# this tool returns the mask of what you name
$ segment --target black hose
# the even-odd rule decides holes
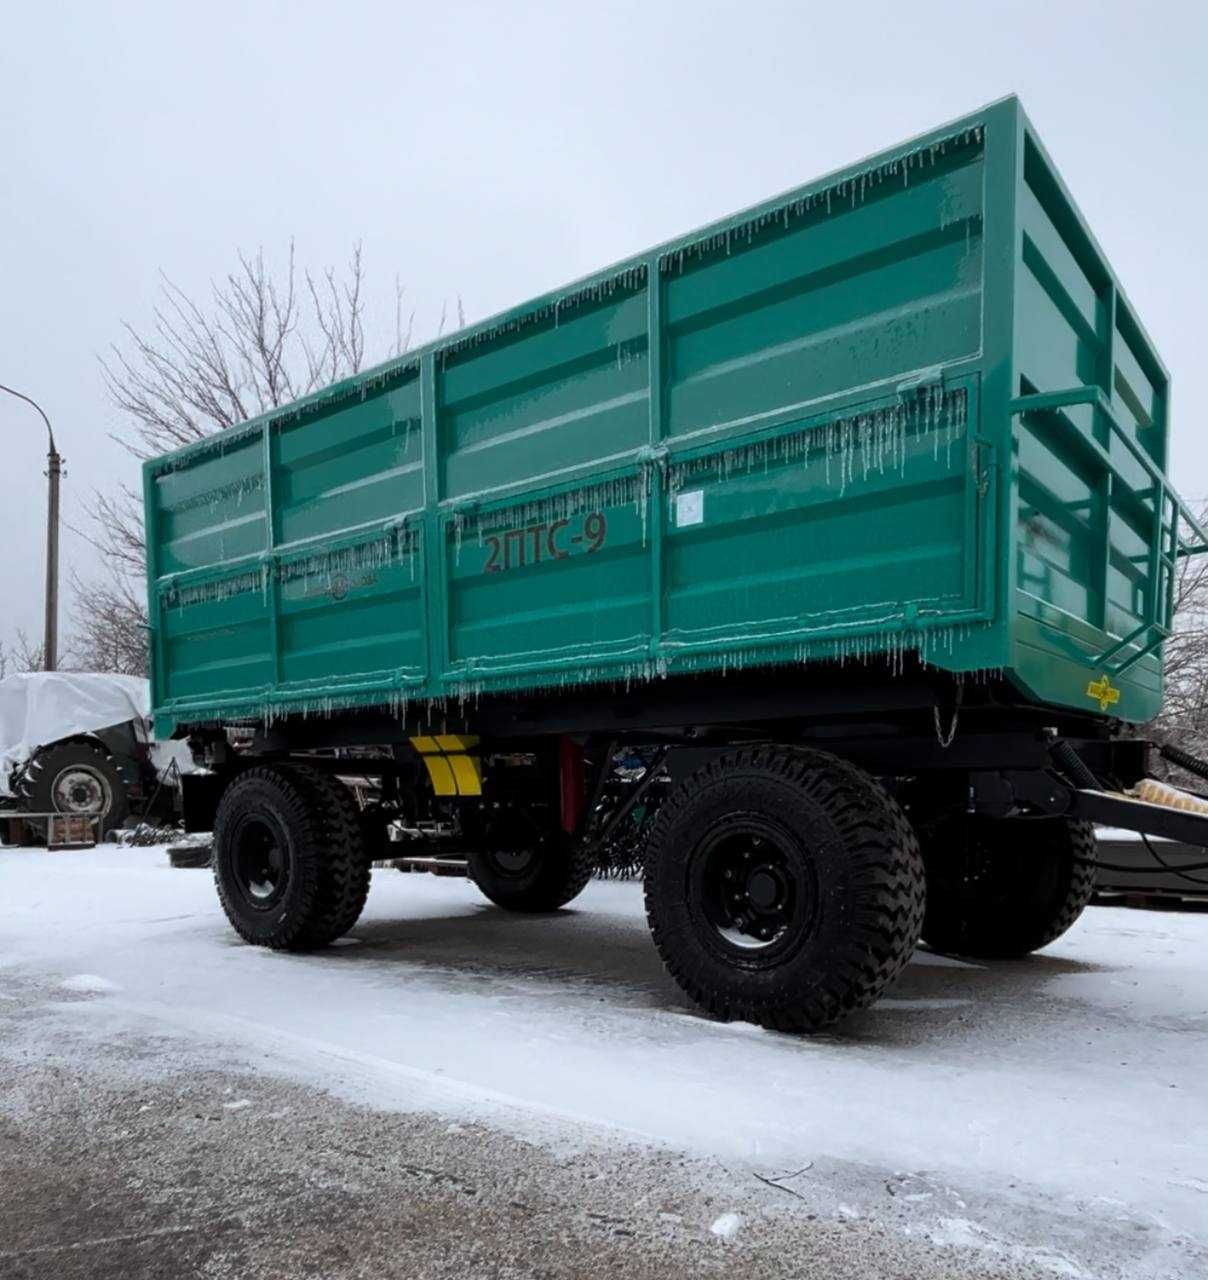
[[[1168,761],[1203,779],[1208,780],[1208,763],[1176,746],[1165,744],[1160,747],[1160,754]]]
[[[1190,871],[1208,870],[1208,862],[1190,864],[1177,868],[1163,864],[1155,867],[1137,867],[1118,864],[1106,863],[1094,858],[1074,858],[1076,864],[1092,866],[1102,870],[1132,874],[1165,874],[1172,873],[1177,875]],[[1193,884],[1208,885],[1206,881],[1191,880]]]
[[[1191,864],[1187,867],[1179,867],[1166,862],[1151,843],[1148,836],[1143,833],[1139,833],[1149,853],[1160,866],[1190,883],[1201,887],[1208,888],[1208,881],[1184,873],[1188,870],[1208,869],[1208,864],[1202,864],[1197,868],[1196,864]]]

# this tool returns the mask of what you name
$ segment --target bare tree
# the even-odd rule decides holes
[[[1179,562],[1175,590],[1175,627],[1164,647],[1165,696],[1162,712],[1148,727],[1155,739],[1173,744],[1202,757],[1208,757],[1208,554],[1182,558]],[[1196,513],[1201,525],[1208,524],[1208,502]]]
[[[0,646],[0,678],[10,674],[37,672],[43,670],[43,646],[31,641],[28,635],[21,627],[15,631],[15,640],[7,646]]]
[[[345,268],[299,269],[292,240],[284,268],[276,272],[266,262],[262,248],[253,255],[238,254],[238,268],[211,285],[209,298],[199,303],[164,275],[150,330],[143,332],[125,323],[126,341],[101,358],[103,381],[127,422],[113,437],[139,459],[178,448],[307,394],[363,368],[372,344],[375,360],[404,352],[411,344],[415,312],[404,312],[405,291],[395,279],[393,341],[375,345],[367,341],[365,272],[361,245],[355,244]],[[141,495],[125,486],[115,493],[96,492],[87,506],[92,532],[75,529],[104,553],[110,572],[105,582],[76,583],[74,658],[90,669],[145,673],[146,616],[143,601],[144,544]]]
[[[115,572],[109,581],[83,582],[73,574],[72,583],[74,600],[72,613],[73,635],[67,657],[72,665],[83,670],[146,676],[148,667],[146,611],[142,580]]]
[[[115,405],[130,417],[132,430],[113,437],[141,458],[177,448],[298,398],[363,368],[366,354],[364,262],[359,242],[343,270],[299,271],[292,240],[285,269],[277,275],[266,265],[262,249],[253,256],[238,254],[238,269],[213,285],[205,308],[164,275],[149,334],[125,324],[127,347],[114,346],[101,363],[106,386]],[[415,312],[403,323],[404,290],[395,280],[395,341],[381,356],[404,352],[410,343]]]

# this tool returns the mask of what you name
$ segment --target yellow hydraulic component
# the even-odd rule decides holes
[[[462,735],[421,736],[410,738],[412,745],[424,760],[436,796],[480,796],[482,792],[482,777],[479,757],[468,753],[479,741],[478,737]]]

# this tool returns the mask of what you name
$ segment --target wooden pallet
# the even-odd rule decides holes
[[[52,851],[94,848],[97,843],[98,820],[96,816],[54,813],[0,812],[0,843],[11,846],[42,847]]]

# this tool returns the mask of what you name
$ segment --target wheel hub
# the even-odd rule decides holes
[[[804,919],[809,900],[804,877],[788,841],[766,824],[752,819],[751,823],[721,834],[702,848],[700,867],[702,903],[706,917],[727,944],[747,952],[773,947]]]
[[[492,851],[492,857],[503,872],[514,875],[522,874],[529,869],[535,855],[532,849],[525,848],[509,849],[505,848]]]
[[[234,842],[232,865],[233,876],[241,892],[250,905],[258,909],[268,909],[277,903],[283,895],[289,878],[289,862],[288,851],[279,834],[269,824],[253,820],[244,823]]]
[[[56,811],[61,813],[91,815],[102,814],[108,811],[111,801],[109,788],[104,778],[84,766],[74,766],[64,770],[56,777],[51,790],[52,800]]]
[[[781,901],[784,894],[783,880],[775,868],[761,864],[748,875],[745,889],[747,901],[758,912],[774,911]]]

